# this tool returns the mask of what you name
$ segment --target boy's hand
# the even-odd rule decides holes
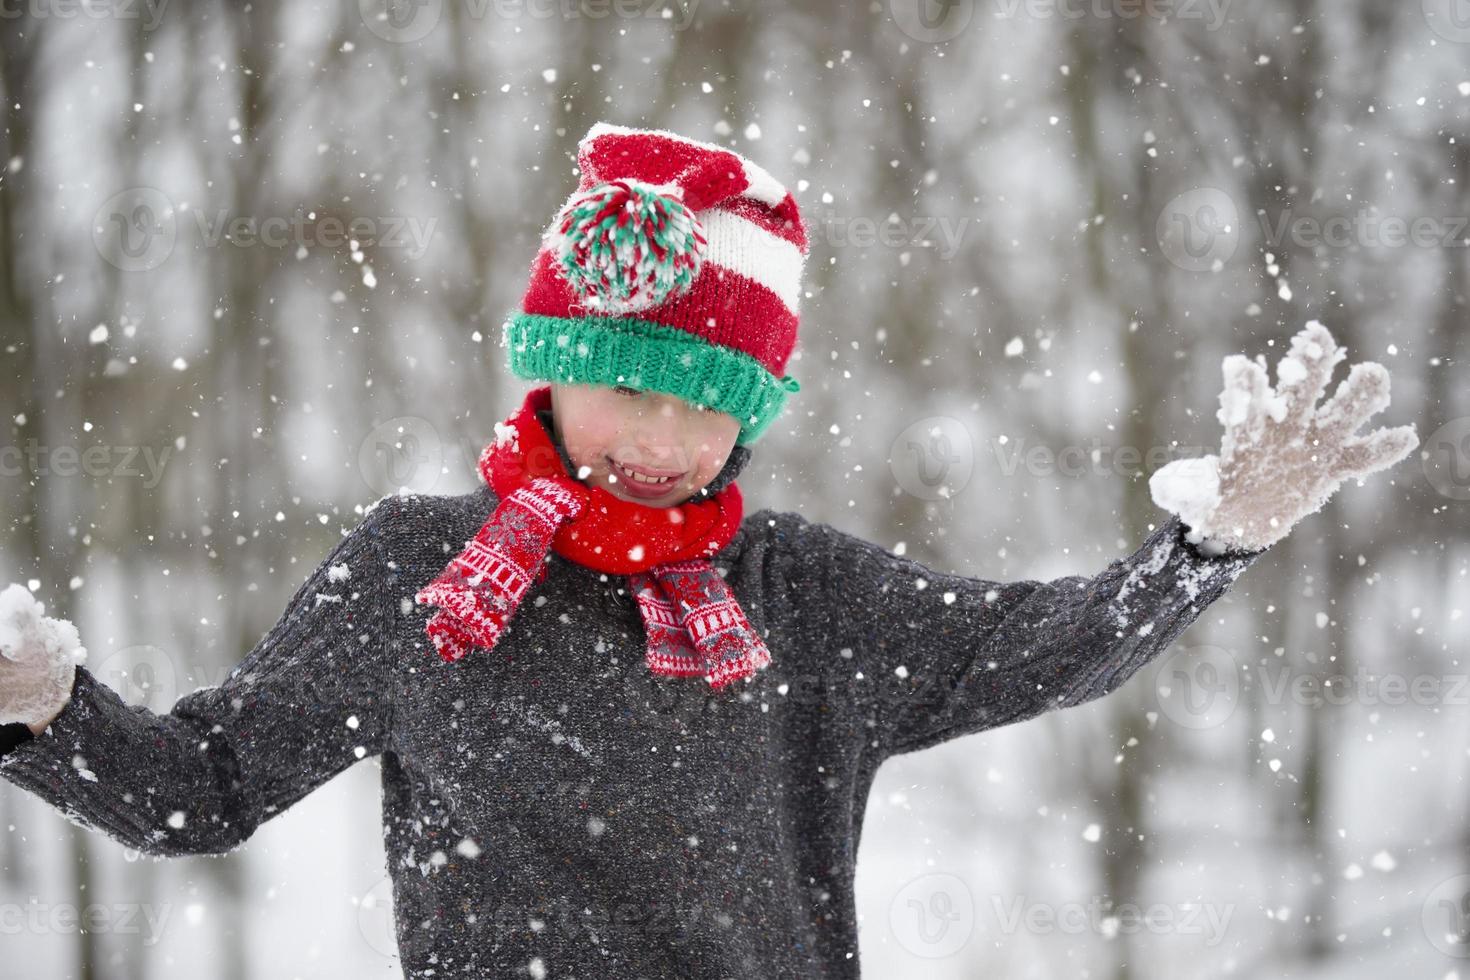
[[[44,616],[44,605],[36,600],[23,585],[11,584],[0,595],[0,724],[25,723],[37,734],[45,729],[70,699],[77,664],[87,656],[75,627],[68,621]]]
[[[1389,373],[1376,362],[1355,363],[1330,400],[1315,408],[1336,364],[1346,356],[1324,326],[1314,319],[1292,339],[1291,351],[1278,362],[1276,390],[1269,386],[1264,356],[1252,361],[1238,354],[1223,359],[1224,384],[1217,416],[1225,429],[1220,455],[1173,461],[1157,470],[1149,480],[1154,502],[1177,515],[1192,529],[1186,539],[1208,554],[1264,549],[1282,538],[1299,519],[1317,511],[1346,478],[1360,478],[1399,462],[1420,444],[1412,424],[1354,436],[1357,427],[1389,404]]]

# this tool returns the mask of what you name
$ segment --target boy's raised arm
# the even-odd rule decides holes
[[[1074,574],[1049,581],[998,582],[938,572],[831,526],[784,513],[776,524],[817,582],[803,599],[822,613],[811,621],[824,639],[822,656],[831,659],[845,647],[853,657],[844,669],[865,678],[842,681],[875,701],[877,751],[881,757],[922,749],[956,737],[1031,718],[1052,709],[1085,703],[1115,690],[1164,649],[1264,551],[1209,557],[1185,540],[1181,520],[1170,515],[1132,555],[1115,561],[1093,578]]]
[[[879,745],[885,755],[923,748],[946,739],[1032,717],[1051,708],[1081,704],[1111,692],[1165,648],[1261,554],[1326,501],[1344,481],[1384,470],[1406,457],[1419,444],[1413,425],[1356,433],[1364,422],[1389,404],[1388,372],[1374,361],[1355,364],[1327,402],[1317,405],[1344,353],[1321,322],[1310,320],[1278,363],[1274,389],[1267,378],[1265,360],[1233,355],[1223,360],[1218,419],[1224,429],[1221,454],[1167,463],[1149,478],[1153,499],[1171,514],[1132,555],[1114,562],[1098,575],[1003,583],[940,574],[845,533],[789,515],[782,533],[792,538],[799,568],[790,585],[817,581],[813,617],[825,618],[826,642],[849,648],[875,687]]]
[[[361,758],[385,751],[391,732],[392,677],[386,650],[387,583],[382,507],[375,507],[328,555],[297,590],[282,616],[221,685],[199,689],[178,699],[167,715],[129,705],[84,667],[78,665],[70,699],[43,733],[19,732],[0,756],[0,776],[37,794],[83,827],[102,831],[123,844],[156,855],[224,853],[243,844],[255,828]]]

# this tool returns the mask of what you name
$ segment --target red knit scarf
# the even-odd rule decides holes
[[[734,481],[707,500],[659,508],[623,500],[601,487],[587,485],[569,476],[554,441],[535,413],[551,407],[551,386],[532,388],[520,409],[496,427],[496,439],[483,448],[478,472],[500,501],[479,532],[436,578],[417,592],[416,602],[438,606],[425,628],[443,660],[458,661],[474,646],[493,647],[531,586],[545,578],[548,550],[597,571],[627,575],[647,634],[646,662],[653,672],[670,676],[704,676],[714,689],[768,666],[771,656],[717,570],[706,559],[733,539],[743,516],[743,498]]]

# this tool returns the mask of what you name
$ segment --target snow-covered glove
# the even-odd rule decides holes
[[[22,584],[11,584],[0,595],[0,725],[20,722],[30,725],[51,721],[70,698],[77,664],[85,660],[86,654],[74,625],[68,621],[44,616],[44,607]]]
[[[1284,537],[1298,520],[1319,510],[1345,479],[1363,477],[1399,462],[1420,444],[1412,424],[1355,436],[1357,427],[1389,404],[1389,374],[1380,363],[1355,363],[1330,399],[1316,408],[1336,366],[1346,355],[1320,321],[1312,320],[1292,339],[1291,350],[1278,361],[1276,390],[1268,384],[1265,358],[1232,354],[1222,361],[1224,384],[1217,417],[1224,428],[1221,454],[1169,462],[1149,478],[1154,503],[1178,515],[1189,529],[1186,539],[1209,555],[1264,549]]]

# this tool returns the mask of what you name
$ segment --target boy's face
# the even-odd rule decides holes
[[[600,486],[622,499],[658,508],[679,505],[706,486],[721,471],[739,435],[740,423],[734,416],[707,407],[702,408],[665,393],[620,386],[551,383],[553,422],[556,433],[577,470],[572,474],[589,486]],[[638,482],[631,474],[632,469],[646,476],[672,476],[662,484]],[[585,476],[579,476],[583,466],[591,471]]]

